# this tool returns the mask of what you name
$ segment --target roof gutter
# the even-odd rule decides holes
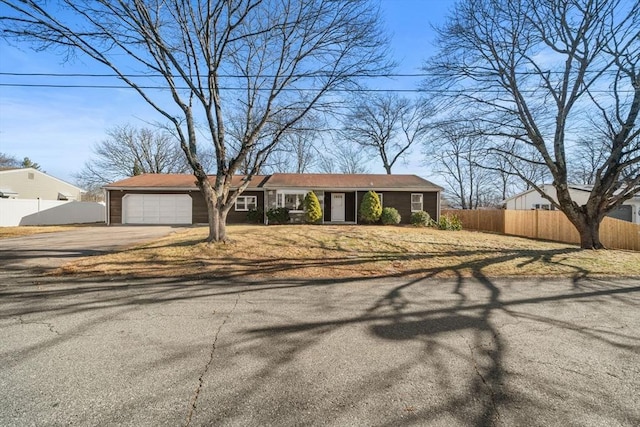
[[[432,192],[440,192],[444,189],[440,187],[362,187],[332,187],[310,186],[298,186],[294,187],[288,186],[262,186],[266,190],[318,190],[332,192],[366,191],[372,190],[381,192],[386,191],[408,191],[423,192],[427,191]]]
[[[124,187],[120,187],[104,186],[103,189],[108,190],[115,190],[146,191],[158,190],[165,191],[196,191],[200,190],[195,186],[191,187],[151,187],[147,186],[143,187],[130,187],[126,186]]]
[[[118,191],[116,190],[125,191],[183,191],[201,191],[197,186],[189,187],[166,187],[146,186],[140,187],[118,186],[104,186],[103,189],[110,191]],[[262,188],[246,187],[245,191],[261,191],[264,189]],[[233,191],[239,187],[230,187]]]

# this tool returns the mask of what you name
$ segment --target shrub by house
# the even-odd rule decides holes
[[[321,220],[323,215],[319,200],[314,192],[310,191],[305,195],[304,202],[305,221],[312,224],[317,223]]]
[[[362,222],[371,224],[375,223],[379,221],[382,213],[382,208],[378,194],[373,191],[368,191],[363,197],[361,205],[359,209],[359,217]]]
[[[412,225],[425,227],[430,226],[431,226],[433,222],[428,212],[422,211],[417,211],[412,213],[410,221]]]
[[[401,221],[401,216],[398,211],[398,210],[392,207],[385,207],[382,209],[381,220],[382,224],[387,225],[398,225]]]
[[[269,222],[269,224],[287,224],[290,220],[289,208],[279,207],[281,208],[277,208],[269,209],[266,214]]]

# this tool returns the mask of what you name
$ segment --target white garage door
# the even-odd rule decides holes
[[[189,194],[126,194],[123,198],[123,224],[192,224],[192,200]]]

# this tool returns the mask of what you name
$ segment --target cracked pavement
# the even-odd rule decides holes
[[[4,270],[0,287],[0,426],[44,425],[215,426],[282,426],[307,425],[340,426],[598,425],[640,426],[640,282],[636,279],[494,279],[483,277],[456,280],[410,279],[244,282],[240,281],[157,279],[142,280],[57,278]]]
[[[240,297],[240,293],[238,293],[235,302],[233,306],[218,328],[212,343],[208,361],[207,362],[202,373],[198,379],[198,384],[184,425],[186,426],[190,425],[192,417],[196,410],[199,395],[204,383],[204,378],[207,374],[214,359],[217,341],[221,331],[225,324],[236,308]]]
[[[2,283],[0,297],[0,425],[165,425],[169,426],[356,425],[640,425],[640,284],[632,280],[587,280],[577,289],[571,280],[492,280],[500,293],[498,305],[482,283],[474,279],[456,281],[418,280],[401,290],[406,303],[401,307],[380,303],[406,281],[224,283],[213,281],[182,282],[171,280],[89,280],[40,278],[37,283],[21,278]],[[466,295],[462,305],[453,290],[459,286]]]

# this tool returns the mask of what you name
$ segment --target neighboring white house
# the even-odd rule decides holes
[[[23,168],[21,169],[8,169],[0,170],[0,227],[30,225],[44,225],[104,222],[106,210],[103,204],[92,202],[80,202],[83,189],[46,174],[33,168]]]
[[[0,170],[0,198],[23,199],[57,200],[80,201],[83,190],[76,186],[42,172],[33,168],[22,168],[20,169],[12,169]]]
[[[507,210],[555,210],[554,206],[547,199],[543,197],[534,189],[531,189],[503,200]],[[638,224],[640,224],[640,195],[637,195],[629,200],[624,202],[618,209],[610,213],[609,216]],[[572,198],[578,205],[586,204],[592,187],[587,185],[569,185],[569,191]],[[552,198],[557,201],[555,186],[549,184],[545,184],[540,187],[544,192]]]

